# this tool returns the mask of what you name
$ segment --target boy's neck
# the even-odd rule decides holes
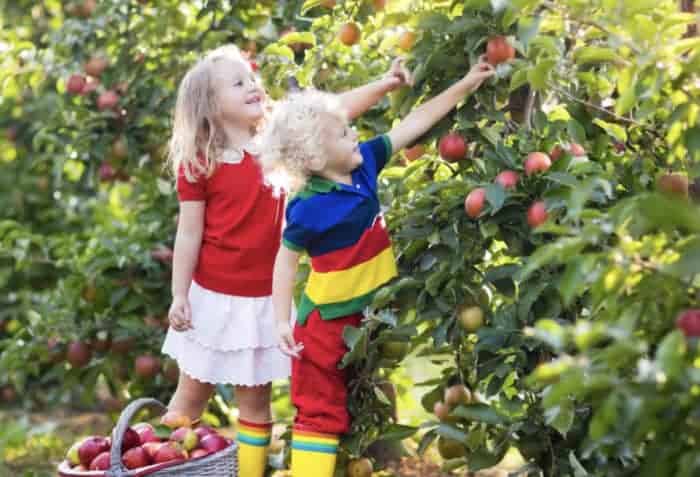
[[[340,173],[335,171],[329,170],[322,170],[317,175],[325,179],[339,183],[349,185],[353,185],[352,177],[351,173]]]

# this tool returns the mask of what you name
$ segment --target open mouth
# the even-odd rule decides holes
[[[260,104],[262,101],[262,96],[258,95],[256,95],[251,97],[244,103],[247,104]]]

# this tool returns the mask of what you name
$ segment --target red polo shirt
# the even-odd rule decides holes
[[[193,279],[204,288],[221,293],[238,296],[255,297],[271,295],[274,260],[279,247],[284,209],[283,197],[275,198],[270,188],[264,184],[259,164],[249,153],[245,153],[244,158],[240,163],[220,163],[210,178],[200,177],[193,183],[189,182],[182,172],[178,178],[177,185],[179,201],[205,201],[205,219],[201,249]]]

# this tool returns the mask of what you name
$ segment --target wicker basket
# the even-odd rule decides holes
[[[131,470],[126,469],[121,460],[121,452],[122,440],[131,420],[138,411],[146,407],[155,408],[161,415],[166,411],[166,407],[156,399],[145,398],[132,401],[123,411],[112,433],[112,444],[110,452],[110,469],[106,471],[75,471],[71,469],[69,463],[65,461],[59,465],[58,471],[59,477],[139,477],[144,476],[157,477],[238,477],[237,445],[234,441],[225,449],[201,458],[187,461],[174,461]]]

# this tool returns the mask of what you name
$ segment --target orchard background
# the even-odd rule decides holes
[[[116,417],[128,400],[145,395],[167,400],[174,388],[178,367],[160,355],[169,302],[171,250],[178,213],[172,180],[164,170],[164,152],[177,83],[201,52],[231,41],[256,58],[269,95],[279,99],[294,85],[342,91],[380,77],[397,54],[415,71],[415,86],[393,93],[355,123],[363,138],[386,131],[415,106],[462,77],[494,36],[506,37],[490,47],[493,55],[515,53],[515,59],[498,66],[497,75],[404,154],[397,154],[382,175],[382,198],[402,276],[378,294],[363,329],[345,336],[351,350],[343,364],[357,368],[350,407],[357,417],[340,461],[369,456],[378,472],[392,456],[428,453],[445,471],[460,475],[495,465],[519,451],[517,475],[572,476],[700,476],[700,311],[700,213],[695,203],[700,193],[700,40],[692,1],[644,0],[288,1],[62,0],[1,0],[0,129],[0,335],[0,471],[48,476],[70,438],[55,418],[57,410]],[[221,386],[207,411],[206,421],[228,427],[235,417],[235,395]],[[281,422],[289,423],[292,412],[284,383],[275,388],[275,409]],[[284,450],[271,460],[272,467],[284,468]],[[90,433],[89,424],[82,423],[73,432]]]

